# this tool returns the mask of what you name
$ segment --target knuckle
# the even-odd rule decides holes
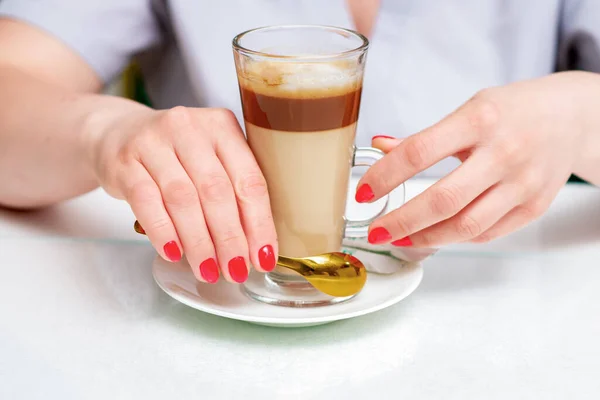
[[[179,180],[175,180],[166,184],[164,188],[163,197],[165,204],[169,206],[180,207],[189,207],[198,203],[198,195],[194,185],[190,182]]]
[[[119,160],[123,163],[127,163],[133,160],[140,160],[143,154],[151,154],[155,151],[156,147],[160,145],[160,141],[159,136],[154,129],[145,128],[136,134],[121,147],[118,154]]]
[[[416,136],[406,141],[404,147],[404,157],[409,166],[415,170],[421,170],[427,167],[433,153],[433,144],[424,136]]]
[[[214,108],[212,113],[212,117],[215,122],[220,125],[229,125],[233,123],[236,119],[235,114],[231,110],[224,108]]]
[[[170,229],[172,225],[171,219],[167,218],[158,218],[160,219],[153,220],[148,228],[148,232],[154,232],[161,231],[166,229]],[[144,229],[146,228],[145,226]]]
[[[395,174],[386,173],[387,167],[386,168],[382,162],[382,164],[376,165],[367,171],[363,178],[362,182],[368,182],[375,193],[382,194],[389,191],[398,186],[394,179]]]
[[[252,233],[255,237],[259,237],[263,240],[265,237],[276,236],[274,222],[272,214],[269,212],[264,215],[260,215],[260,217],[251,219],[251,222],[253,230],[248,233]]]
[[[160,122],[165,131],[174,133],[179,132],[183,129],[189,128],[192,124],[191,112],[188,108],[181,106],[177,106],[175,107],[163,112],[162,117]]]
[[[127,188],[126,191],[125,196],[128,202],[134,207],[154,203],[160,200],[160,194],[154,182],[142,181],[134,184]]]
[[[206,254],[210,253],[211,255],[214,251],[213,248],[213,244],[211,239],[208,235],[199,237],[188,239],[188,243],[186,243],[186,247],[185,252],[193,254]]]
[[[482,233],[482,228],[480,223],[475,219],[468,215],[463,215],[458,218],[456,229],[459,236],[464,239],[469,239],[477,236]]]
[[[448,217],[454,215],[460,211],[461,207],[461,201],[462,197],[461,191],[457,186],[451,185],[441,186],[433,191],[430,202],[430,209],[434,216],[443,217]]]
[[[471,100],[472,106],[472,112],[467,114],[468,121],[471,127],[477,132],[484,132],[495,128],[500,120],[500,115],[499,108],[495,99],[494,89],[484,89],[477,93]]]
[[[227,176],[223,175],[213,175],[208,177],[206,181],[201,183],[199,191],[201,197],[204,201],[220,203],[232,198],[232,190],[231,184]]]
[[[126,145],[120,148],[117,153],[116,157],[119,163],[123,164],[127,164],[133,160],[139,160],[138,154],[139,154],[137,149],[131,142]]]
[[[535,220],[542,216],[545,212],[548,207],[546,204],[540,201],[533,201],[517,207],[518,211],[526,220],[531,221]]]
[[[220,244],[225,245],[234,244],[242,242],[244,238],[240,230],[231,228],[225,230],[218,236],[218,240]]]
[[[416,235],[413,235],[413,242],[417,243],[421,247],[430,247],[438,243],[438,241],[439,235],[433,232],[432,232],[423,231]]]
[[[255,173],[251,173],[241,178],[236,186],[237,186],[237,193],[241,200],[245,200],[258,199],[264,198],[268,193],[267,184],[265,179],[262,174],[257,172]]]
[[[494,153],[494,159],[496,165],[513,165],[519,160],[520,154],[523,148],[518,141],[504,140],[495,146]]]
[[[488,243],[495,239],[495,237],[493,234],[487,233],[483,233],[478,236],[470,240],[472,241],[470,242],[483,244],[484,243]]]
[[[391,220],[390,220],[392,227],[394,233],[402,236],[402,237],[407,235],[413,231],[413,224],[408,220],[404,217],[399,215],[400,216],[392,216]]]
[[[543,189],[542,185],[544,181],[543,175],[541,175],[539,171],[530,169],[526,169],[528,170],[523,171],[519,177],[518,183],[519,187],[518,192],[522,197],[529,198],[533,197]]]

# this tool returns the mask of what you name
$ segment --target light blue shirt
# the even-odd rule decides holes
[[[558,69],[582,69],[600,72],[600,0],[383,0],[369,50],[357,141],[359,145],[368,145],[372,134],[389,134],[403,138],[436,122],[459,106],[480,89],[550,74]],[[142,68],[153,103],[158,109],[177,105],[226,107],[232,109],[241,121],[241,110],[230,40],[238,33],[253,27],[278,24],[325,24],[353,28],[344,0],[0,0],[0,14],[25,21],[51,33],[71,47],[93,67],[104,81],[109,82],[135,57]],[[439,175],[456,165],[454,160],[446,160],[428,171],[428,175]]]

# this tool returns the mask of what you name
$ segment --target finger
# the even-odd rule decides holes
[[[521,229],[531,222],[542,216],[548,208],[555,197],[559,189],[549,188],[544,192],[539,194],[534,198],[514,208],[495,224],[478,236],[470,241],[474,243],[485,243]]]
[[[390,136],[384,135],[377,135],[372,138],[372,146],[384,152],[384,153],[388,153],[399,145],[403,140],[402,138],[395,138]]]
[[[383,135],[377,135],[372,138],[372,147],[376,148],[382,151],[387,154],[388,153],[399,145],[404,139],[402,138],[395,138]],[[469,156],[468,152],[460,152],[451,156],[455,157],[461,161],[464,161]]]
[[[405,139],[385,156],[371,167],[360,180],[356,194],[356,202],[363,202],[375,201],[395,188],[408,179],[445,158],[455,154],[475,144],[477,137],[475,130],[469,120],[469,107],[464,106],[437,124]]]
[[[219,278],[218,266],[215,255],[215,250],[203,214],[196,188],[172,149],[164,145],[155,145],[151,157],[142,157],[142,161],[158,186],[166,209],[174,225],[182,244],[192,271],[198,280],[210,283],[216,283]]]
[[[495,224],[515,207],[522,202],[525,191],[522,185],[505,183],[499,183],[486,191],[456,215],[452,217],[411,235],[409,241],[405,240],[391,243],[401,246],[428,247],[438,247],[448,244],[468,241],[478,236]]]
[[[223,276],[230,282],[241,283],[246,281],[248,277],[248,243],[241,222],[235,195],[231,182],[223,166],[215,153],[210,137],[216,135],[228,135],[223,131],[207,131],[206,126],[211,122],[206,119],[202,125],[197,124],[193,112],[179,116],[178,120],[171,123],[174,127],[173,143],[179,159],[196,187],[206,222],[216,250],[217,257]]]
[[[244,229],[248,242],[252,264],[260,271],[269,272],[275,268],[278,252],[277,236],[273,220],[269,196],[265,179],[254,156],[250,150],[236,119],[230,112],[224,116],[224,128],[232,134],[216,136],[216,148],[217,154],[233,184],[237,199]]]
[[[124,179],[121,183],[126,200],[130,205],[135,216],[139,222],[144,228],[146,234],[156,250],[166,261],[177,262],[182,258],[180,241],[175,228],[167,211],[164,206],[160,190],[157,185],[148,172],[141,164],[135,162],[128,166],[122,175]]]
[[[414,233],[422,230],[456,215],[471,202],[489,188],[497,183],[502,175],[502,170],[494,161],[487,151],[482,150],[477,152],[450,174],[396,210],[378,219],[372,224],[373,228],[369,235],[369,241],[376,244],[394,240],[404,239]]]
[[[489,229],[471,240],[474,243],[485,243],[514,232],[524,227],[534,219],[533,211],[527,207],[519,206],[512,210]]]

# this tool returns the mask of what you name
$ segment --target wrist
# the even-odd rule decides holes
[[[90,169],[98,181],[102,180],[98,175],[98,167],[101,163],[103,148],[107,146],[106,142],[110,140],[109,133],[123,125],[122,121],[136,113],[153,111],[149,108],[139,103],[124,98],[102,95],[94,95],[87,97],[83,102],[82,106],[85,110],[81,119],[80,136],[80,147],[84,160],[85,167]]]
[[[574,104],[576,111],[576,120],[574,128],[578,130],[580,134],[575,137],[579,142],[576,147],[578,151],[575,157],[575,161],[572,172],[576,175],[585,180],[598,184],[600,183],[600,74],[588,72],[573,71],[569,73],[574,81],[575,92],[576,92]],[[570,132],[565,132],[565,134],[573,134]]]

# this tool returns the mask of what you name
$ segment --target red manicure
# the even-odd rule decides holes
[[[394,241],[391,244],[395,246],[402,247],[408,247],[413,245],[411,239],[408,237],[404,237],[404,238]]]
[[[396,139],[396,138],[391,136],[385,135],[376,135],[372,137],[372,140],[379,139]]]
[[[389,241],[392,237],[388,231],[385,228],[381,227],[377,227],[370,231],[369,235],[368,236],[368,242],[372,244],[380,244]]]
[[[230,275],[233,280],[238,283],[242,283],[246,281],[248,277],[248,270],[245,261],[243,257],[235,257],[229,261],[228,266]]]
[[[275,257],[273,249],[271,245],[266,245],[259,250],[258,256],[260,265],[263,270],[268,272],[272,271],[275,267],[276,263]]]
[[[373,192],[371,188],[368,184],[362,184],[358,189],[355,195],[355,200],[359,203],[363,203],[367,202],[371,200],[375,197]]]
[[[214,258],[209,258],[201,263],[199,267],[202,278],[207,282],[213,284],[217,282],[219,278],[219,273],[218,266]]]
[[[181,252],[176,242],[175,241],[171,241],[167,243],[166,243],[163,248],[165,254],[167,258],[173,262],[177,262],[181,260]]]

